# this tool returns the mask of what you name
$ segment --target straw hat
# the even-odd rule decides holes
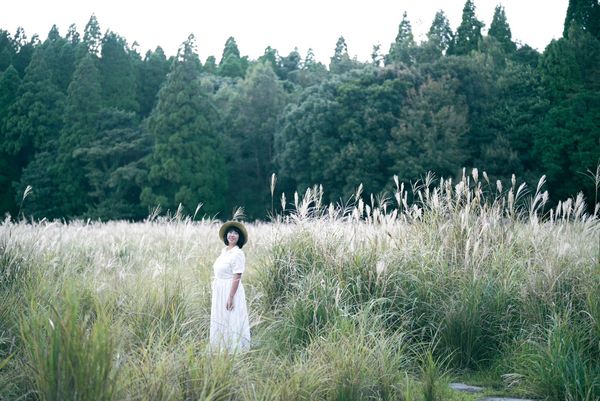
[[[234,227],[238,229],[242,234],[244,238],[244,242],[247,243],[249,239],[247,231],[245,227],[241,222],[235,221],[226,221],[221,227],[219,231],[219,238],[222,239],[226,233],[229,229],[229,228]]]

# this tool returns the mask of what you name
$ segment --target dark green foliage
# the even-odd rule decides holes
[[[12,187],[14,182],[18,179],[20,174],[17,157],[4,151],[0,151],[0,209],[3,213],[7,213],[14,216],[18,211],[18,204],[15,198],[15,194]]]
[[[584,31],[573,29],[569,38],[552,41],[545,50],[540,62],[541,77],[547,93],[552,100],[563,100],[565,94],[571,94],[585,89],[600,90],[600,65],[598,61],[600,57],[600,41]]]
[[[43,52],[46,63],[51,72],[53,82],[62,92],[66,94],[68,86],[72,78],[76,63],[76,46],[66,39],[61,37],[56,27],[54,25],[47,38],[42,44],[40,48]]]
[[[600,155],[600,92],[585,91],[555,104],[544,117],[542,128],[536,135],[534,150],[542,165],[542,170],[548,174],[548,182],[558,200],[572,196],[584,188],[588,199],[594,199],[591,182],[585,174],[588,170],[592,171],[598,163]]]
[[[319,83],[326,79],[328,75],[328,71],[324,64],[316,60],[312,49],[308,49],[306,56],[303,61],[300,69],[295,77],[295,82],[305,88]]]
[[[23,170],[19,181],[14,183],[15,197],[19,205],[19,209],[20,214],[29,218],[40,219],[44,218],[51,219],[63,219],[66,215],[66,207],[70,205],[65,203],[65,198],[63,194],[63,189],[65,177],[61,170],[61,165],[57,162],[61,156],[58,149],[57,141],[50,141],[44,150],[37,152],[32,160]],[[28,185],[32,187],[31,192],[24,201],[20,201]]]
[[[22,83],[19,88],[17,98],[8,109],[6,118],[3,125],[3,150],[12,156],[8,159],[12,162],[11,166],[7,169],[7,173],[12,175],[13,184],[6,187],[6,194],[14,199],[15,205],[20,204],[26,186],[35,184],[27,182],[22,185],[14,185],[19,181],[23,182],[24,177],[20,177],[22,169],[27,168],[38,152],[48,150],[49,146],[55,145],[62,127],[62,118],[64,107],[64,95],[52,81],[51,71],[46,63],[43,50],[39,47],[34,54],[33,58],[27,69]],[[11,71],[10,67],[4,75],[9,75]],[[34,191],[44,190],[36,186]],[[48,165],[43,168],[53,168]],[[16,207],[12,207],[14,213]]]
[[[493,19],[488,32],[488,35],[495,38],[500,44],[502,48],[506,53],[510,53],[516,51],[516,45],[512,40],[512,36],[511,32],[510,27],[507,21],[504,9],[502,6],[498,5],[495,9]]]
[[[579,29],[586,31],[600,41],[600,3],[596,0],[569,0],[567,11],[564,24],[563,35],[565,38],[569,36],[569,32],[572,28]]]
[[[277,131],[274,139],[277,169],[284,184],[284,189],[290,191],[297,189],[301,191],[313,184],[312,168],[312,158],[311,151],[313,135],[322,135],[335,129],[335,120],[334,109],[336,105],[332,98],[330,85],[325,84],[318,89],[309,90],[298,105],[292,104],[287,107],[283,119],[281,129]],[[329,145],[325,141],[321,141],[321,149],[328,149]]]
[[[82,162],[90,189],[87,215],[100,219],[143,219],[148,212],[138,204],[141,190],[139,183],[144,174],[143,160],[149,153],[151,149],[151,141],[148,135],[142,133],[134,113],[113,109],[105,109],[100,111],[98,118],[97,139],[79,148],[74,152],[74,156]]]
[[[376,67],[380,67],[384,59],[383,55],[381,53],[381,46],[382,45],[378,44],[377,45],[373,45],[373,47],[371,55],[371,60],[372,64]]]
[[[78,45],[80,42],[80,36],[78,32],[75,24],[71,24],[68,29],[68,31],[65,38],[70,44],[74,45]]]
[[[75,216],[80,215],[87,210],[89,200],[88,196],[90,189],[84,171],[84,162],[77,157],[76,151],[80,148],[88,145],[97,138],[98,115],[102,102],[99,72],[95,65],[94,56],[87,54],[78,65],[68,89],[68,95],[65,108],[64,125],[60,134],[58,146],[60,155],[58,172],[62,178],[59,190],[63,199],[63,212],[65,216]]]
[[[486,170],[487,166],[479,166],[476,162],[480,157],[483,146],[490,143],[494,140],[495,134],[489,130],[489,124],[488,119],[493,108],[493,103],[495,99],[494,72],[493,66],[489,63],[482,62],[483,55],[478,54],[479,60],[473,56],[467,57],[450,56],[442,58],[435,63],[424,68],[435,80],[441,80],[446,76],[457,81],[456,94],[464,99],[468,107],[468,129],[465,135],[465,147],[464,152],[466,157],[464,161],[466,166],[478,166]]]
[[[226,42],[221,60],[219,64],[218,71],[219,75],[226,77],[236,78],[234,77],[242,78],[244,77],[248,66],[247,58],[242,58],[238,49],[236,41],[233,37],[229,37]]]
[[[465,135],[468,129],[468,109],[466,103],[456,95],[457,82],[449,79],[443,79],[437,82],[430,79],[422,84],[418,89],[410,91],[399,118],[401,122],[391,130],[391,137],[388,147],[388,154],[392,162],[390,168],[389,175],[397,174],[402,181],[414,181],[421,178],[417,171],[434,171],[438,176],[453,177],[457,171],[457,166],[463,166],[465,155],[463,151]]]
[[[35,52],[32,60],[27,69],[22,83],[19,88],[18,96],[7,112],[4,131],[3,144],[5,150],[20,157],[23,166],[27,164],[29,158],[49,141],[57,139],[62,125],[62,119],[64,96],[52,81],[51,71],[46,63],[42,49]]]
[[[15,50],[14,43],[11,36],[9,32],[4,30],[0,29],[0,72],[5,71],[11,64],[13,58],[15,54]]]
[[[102,43],[102,38],[101,29],[98,22],[96,15],[92,14],[85,28],[82,42],[86,49],[88,53],[95,56],[99,55]]]
[[[246,213],[248,217],[264,218],[271,206],[270,201],[269,184],[270,176],[275,170],[273,163],[274,148],[273,137],[277,127],[277,119],[284,107],[286,98],[283,87],[269,64],[257,63],[249,71],[245,80],[230,94],[227,100],[228,107],[223,120],[222,129],[226,150],[229,187],[236,189],[228,195],[228,209],[238,206],[246,205]]]
[[[17,70],[22,78],[23,77],[26,69],[30,62],[35,48],[40,43],[36,34],[29,41],[23,28],[19,27],[13,38],[13,46],[15,53],[12,58],[12,64]]]
[[[274,71],[277,71],[278,63],[278,54],[277,50],[272,48],[271,46],[267,46],[265,49],[264,54],[258,58],[258,62],[263,62],[269,63]]]
[[[18,179],[20,172],[18,158],[14,153],[6,148],[7,143],[6,122],[8,118],[10,108],[17,98],[17,94],[21,81],[15,68],[11,65],[4,72],[0,72],[0,138],[1,142],[0,151],[0,211],[8,212],[14,215],[17,207],[14,194],[12,190],[12,183]]]
[[[406,12],[404,12],[402,20],[399,26],[398,33],[394,42],[391,44],[389,53],[386,59],[386,64],[401,63],[408,65],[412,65],[414,61],[414,56],[416,44],[415,43],[411,25]]]
[[[297,84],[299,73],[301,66],[301,57],[296,47],[295,49],[288,54],[288,56],[280,57],[277,70],[278,72],[278,76],[283,80],[288,80]]]
[[[208,74],[213,74],[214,76],[217,72],[216,58],[213,56],[209,56],[206,60],[204,64],[204,72]]]
[[[4,142],[6,125],[6,121],[9,116],[9,110],[12,104],[16,101],[21,80],[15,68],[11,64],[4,73],[0,73],[0,132],[2,133],[3,145],[3,150],[6,146]]]
[[[448,51],[449,54],[458,55],[465,55],[477,49],[480,41],[482,39],[481,30],[483,28],[484,24],[476,18],[475,11],[475,5],[471,0],[467,0],[464,6],[462,16],[462,20],[454,37],[454,41],[450,45]]]
[[[470,125],[478,127],[478,131],[469,134],[477,137],[468,140],[472,144],[479,143],[479,148],[472,149],[475,160],[474,165],[484,169],[492,177],[507,178],[514,173],[527,180],[539,178],[537,161],[533,156],[532,150],[535,133],[539,128],[548,106],[547,100],[545,100],[538,71],[528,66],[504,60],[502,68],[492,62],[487,68],[482,70],[490,80],[495,79],[495,83],[487,82],[487,90],[494,94],[485,99],[468,98],[472,112]]]
[[[350,59],[346,42],[343,36],[341,36],[336,43],[335,49],[333,57],[331,57],[329,67],[330,72],[334,74],[340,74],[351,70],[356,67],[356,62]]]
[[[534,49],[527,45],[525,45],[518,48],[513,55],[512,58],[514,61],[521,64],[530,66],[532,68],[536,68],[538,65],[540,57],[540,53]]]
[[[600,42],[587,32],[573,29],[569,38],[552,42],[547,48],[540,63],[540,72],[545,93],[550,100],[549,110],[545,116],[543,122],[534,139],[534,153],[540,161],[542,169],[547,174],[550,187],[555,189],[556,195],[560,198],[571,195],[583,189],[587,199],[594,199],[592,181],[584,176],[588,170],[595,171],[600,150],[600,77]]]
[[[130,53],[132,52],[128,47],[125,39],[114,33],[109,31],[102,40],[101,57],[98,62],[98,66],[100,74],[100,82],[102,90],[103,103],[103,107],[114,108],[129,111],[137,111],[139,107],[136,97],[136,81]]]
[[[140,116],[144,117],[148,116],[155,105],[160,87],[165,80],[169,69],[169,63],[161,47],[157,47],[154,52],[148,51],[143,61],[139,66],[138,75],[138,83],[137,88]]]
[[[447,50],[451,44],[454,36],[447,18],[443,11],[439,10],[436,14],[427,35],[427,41],[418,48],[416,49],[417,55],[417,60],[420,62],[432,62],[440,58]]]
[[[590,0],[571,0],[565,20],[564,38],[551,42],[542,54],[525,44],[515,45],[503,6],[497,5],[487,36],[482,36],[483,23],[476,18],[474,1],[465,2],[460,26],[454,33],[443,10],[437,12],[424,42],[416,44],[406,12],[387,55],[377,43],[366,65],[351,57],[344,37],[338,39],[328,67],[317,61],[311,49],[303,58],[296,48],[285,56],[269,46],[257,61],[241,55],[234,37],[227,38],[219,64],[211,55],[203,67],[190,41],[183,44],[178,58],[166,56],[160,46],[143,57],[124,38],[108,30],[103,37],[97,19],[92,14],[81,36],[72,24],[63,38],[53,25],[43,43],[20,28],[13,36],[0,28],[0,213],[18,214],[23,192],[29,184],[34,188],[22,205],[28,216],[57,217],[140,218],[157,204],[173,211],[181,202],[190,214],[201,201],[209,213],[223,213],[235,206],[243,206],[249,217],[263,218],[272,205],[269,181],[273,172],[279,177],[274,198],[322,184],[328,201],[347,199],[362,182],[366,194],[390,190],[392,174],[406,180],[418,179],[428,170],[450,178],[464,167],[477,167],[493,179],[507,179],[513,173],[533,185],[532,180],[546,174],[551,203],[581,191],[589,201],[595,197],[594,183],[586,175],[598,165],[600,59],[598,3]]]
[[[278,165],[281,176],[290,185],[302,190],[318,182],[328,182],[326,198],[335,201],[352,193],[358,184],[363,183],[367,192],[378,192],[388,179],[386,171],[390,163],[386,150],[386,145],[392,129],[396,124],[407,89],[415,85],[418,77],[408,72],[397,71],[393,69],[379,70],[367,68],[355,74],[343,75],[342,79],[326,82],[308,91],[297,106],[292,106],[287,109],[281,128],[276,137],[276,149]]]
[[[195,39],[191,36],[182,46],[178,58],[159,93],[158,103],[148,120],[148,129],[153,141],[153,150],[148,160],[148,174],[141,196],[142,204],[148,208],[160,207],[174,212],[181,204],[188,213],[193,213],[197,206],[203,202],[203,210],[211,215],[224,209],[224,197],[227,187],[227,178],[222,150],[219,144],[216,128],[217,113],[208,94],[204,93],[200,84],[200,64],[195,49]]]

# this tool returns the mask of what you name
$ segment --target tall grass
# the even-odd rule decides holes
[[[534,394],[542,396],[549,400],[583,400],[588,401],[600,399],[600,369],[597,350],[591,349],[595,346],[590,343],[591,336],[585,325],[577,324],[569,313],[561,315],[553,315],[549,327],[542,329],[541,333],[526,340],[515,357],[515,370],[524,380],[527,386]]]
[[[23,368],[29,378],[36,395],[43,400],[94,400],[109,401],[113,399],[115,389],[117,369],[115,357],[117,336],[112,333],[110,321],[101,308],[88,309],[84,305],[86,301],[69,292],[62,297],[62,305],[45,307],[34,303],[21,323],[21,336],[25,345]]]
[[[245,248],[248,268],[243,278],[249,302],[253,349],[242,355],[215,355],[208,352],[211,266],[222,245],[217,235],[219,222],[209,219],[194,221],[179,214],[165,218],[154,215],[142,223],[110,222],[5,222],[0,227],[0,379],[1,399],[87,399],[125,400],[190,400],[194,399],[285,400],[414,400],[459,399],[444,386],[451,375],[480,371],[512,379],[520,392],[552,400],[590,400],[598,396],[600,348],[600,276],[595,239],[600,233],[598,215],[586,215],[583,198],[567,200],[548,210],[542,180],[532,194],[514,178],[507,185],[489,182],[487,175],[473,171],[458,181],[427,179],[408,190],[398,182],[391,197],[364,197],[359,188],[352,201],[341,205],[324,205],[321,188],[312,188],[302,196],[297,194],[270,223],[249,223],[250,242]]]

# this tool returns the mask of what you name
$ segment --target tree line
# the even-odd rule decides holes
[[[550,42],[542,54],[526,44],[515,43],[502,5],[497,7],[486,35],[471,0],[465,1],[461,24],[453,31],[443,11],[437,12],[424,41],[416,43],[407,13],[402,16],[397,35],[386,51],[376,44],[367,63],[351,57],[344,37],[338,39],[328,66],[317,61],[310,49],[303,58],[296,49],[285,56],[269,46],[256,61],[242,56],[234,38],[227,39],[219,63],[213,55],[201,62],[193,34],[182,44],[176,56],[167,57],[161,47],[142,55],[122,37],[111,30],[103,33],[93,14],[81,35],[73,24],[63,37],[54,25],[43,42],[35,35],[29,39],[20,27],[14,35],[0,29],[0,212],[36,218],[143,219],[156,207],[174,212],[180,205],[191,215],[201,203],[201,214],[227,216],[234,207],[243,205],[249,218],[265,218],[282,192],[302,191],[315,184],[323,184],[327,202],[348,198],[361,182],[366,193],[380,194],[391,189],[393,175],[409,184],[431,170],[439,177],[456,177],[465,166],[485,170],[491,180],[510,179],[511,173],[531,183],[546,174],[548,190],[555,201],[582,192],[593,202],[597,188],[586,172],[597,170],[600,154],[600,5],[594,0],[570,0],[562,38]],[[278,186],[273,194],[269,184],[275,172]]]

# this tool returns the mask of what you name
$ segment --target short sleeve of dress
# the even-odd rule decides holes
[[[232,270],[233,274],[241,274],[244,272],[245,268],[245,256],[244,252],[240,250],[241,251],[237,252],[233,260],[233,268]]]

